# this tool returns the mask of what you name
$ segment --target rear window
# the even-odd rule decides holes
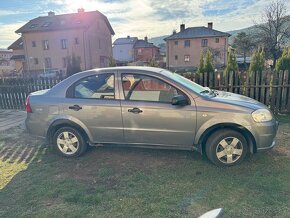
[[[69,93],[68,97],[78,98],[91,99],[115,99],[115,83],[114,74],[100,74],[92,76],[91,76],[84,78],[80,80],[71,87]]]

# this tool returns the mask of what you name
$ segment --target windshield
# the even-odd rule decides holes
[[[173,73],[169,71],[166,72],[170,72],[171,78],[176,81],[180,83],[189,89],[197,93],[205,93],[206,90],[208,90],[204,87],[184,77],[176,73]]]

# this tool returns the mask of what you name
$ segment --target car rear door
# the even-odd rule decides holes
[[[146,75],[141,72],[121,71],[118,76],[121,83],[120,85],[121,92],[120,90],[121,105],[124,129],[125,142],[129,143],[166,146],[179,146],[192,147],[194,139],[196,122],[196,111],[195,104],[193,99],[190,100],[188,95],[184,91],[155,76]],[[189,100],[190,104],[185,106],[177,106],[171,104],[172,97],[178,95],[184,95]]]
[[[114,72],[110,72],[106,73],[99,73],[95,75],[82,78],[68,89],[67,96],[63,105],[63,113],[69,116],[77,122],[80,122],[87,128],[91,135],[94,143],[116,143],[124,141],[123,134],[123,128],[120,105],[120,100],[116,98],[118,90],[116,80],[115,81],[116,76]]]

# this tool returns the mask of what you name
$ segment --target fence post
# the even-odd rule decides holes
[[[272,75],[272,84],[271,89],[272,87],[271,94],[271,109],[273,112],[274,113],[278,112],[277,111],[276,103],[277,91],[277,82],[278,80],[277,73],[275,70]]]

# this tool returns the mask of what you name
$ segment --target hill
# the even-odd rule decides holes
[[[237,35],[238,33],[242,32],[246,32],[248,34],[252,34],[256,33],[257,30],[256,30],[255,26],[251,26],[246,28],[236,30],[228,31],[229,35],[230,33],[231,35],[229,38],[229,44],[232,44],[234,39]],[[164,36],[154,37],[148,40],[151,42],[155,45],[158,46],[166,41],[162,40],[170,35],[162,35]],[[290,44],[290,38],[288,38],[287,43],[289,46]],[[289,27],[290,25],[290,19],[287,24]]]

